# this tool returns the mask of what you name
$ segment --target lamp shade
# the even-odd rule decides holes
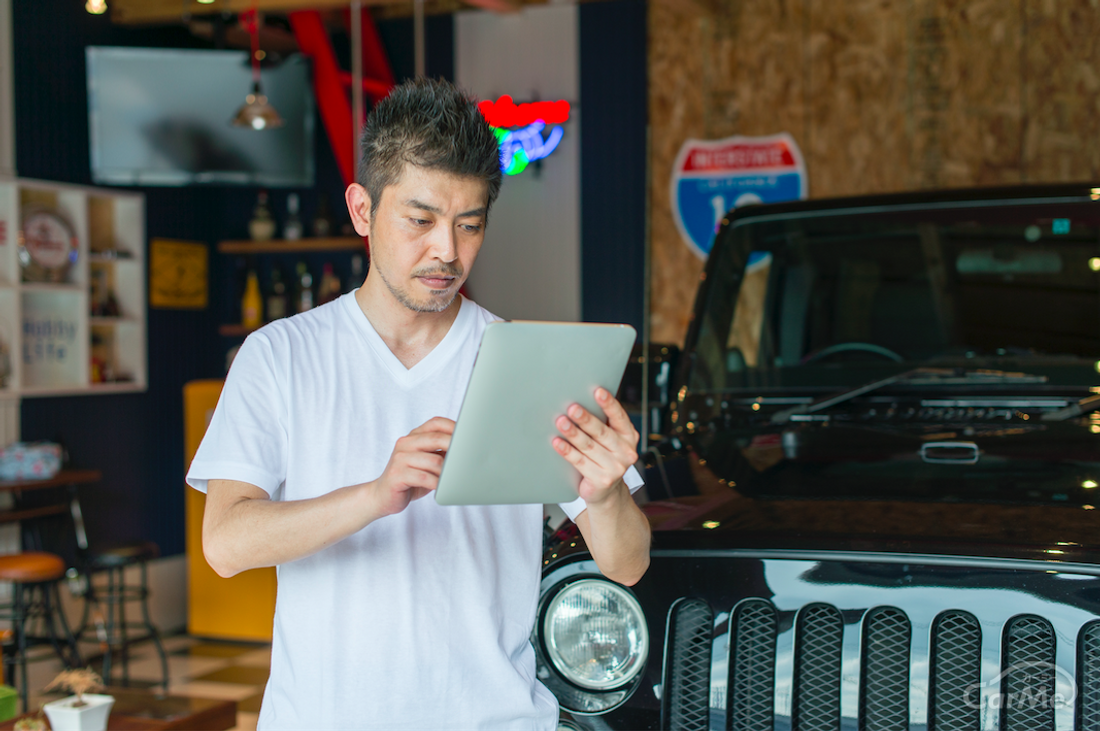
[[[251,93],[246,96],[245,104],[241,106],[232,120],[232,124],[236,126],[248,127],[257,130],[270,129],[283,126],[284,121],[262,92],[259,82],[255,82]]]

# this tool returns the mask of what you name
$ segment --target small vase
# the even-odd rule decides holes
[[[77,700],[77,696],[71,696],[45,704],[43,708],[48,718],[52,731],[106,731],[108,715],[114,702],[113,696],[87,693],[83,697],[85,705],[77,707],[73,705]]]

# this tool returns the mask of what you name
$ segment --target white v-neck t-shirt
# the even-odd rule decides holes
[[[427,496],[316,554],[279,566],[271,671],[258,722],[260,730],[343,729],[555,729],[558,714],[556,698],[536,679],[530,636],[538,600],[543,509],[540,505],[443,507]],[[484,329],[496,317],[466,298],[446,337],[413,368],[405,368],[373,328],[351,293],[314,310],[269,324],[248,337],[235,358],[213,417],[187,476],[188,484],[205,492],[208,479],[237,480],[257,485],[277,501],[307,499],[381,476],[397,440],[434,416],[456,419]],[[580,500],[561,506],[572,519],[585,507]],[[633,467],[626,477],[633,490],[642,483]]]

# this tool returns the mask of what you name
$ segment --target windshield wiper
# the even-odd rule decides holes
[[[969,385],[999,383],[1041,383],[1047,381],[1047,377],[1015,372],[984,369],[940,368],[922,367],[907,371],[816,400],[809,404],[779,411],[773,414],[771,418],[772,423],[786,423],[794,416],[811,414],[831,407],[870,392],[898,382],[904,382],[909,385]],[[1099,404],[1092,408],[1100,408]]]
[[[1082,399],[1070,405],[1043,414],[1040,418],[1045,421],[1063,421],[1095,410],[1100,409],[1100,394],[1096,394]]]

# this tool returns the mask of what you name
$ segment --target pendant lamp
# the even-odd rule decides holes
[[[246,97],[245,103],[240,108],[232,120],[233,125],[259,130],[283,127],[284,121],[262,92],[260,69],[259,44],[259,16],[255,8],[240,14],[240,21],[249,33],[251,38],[251,59],[253,82],[251,91]]]

